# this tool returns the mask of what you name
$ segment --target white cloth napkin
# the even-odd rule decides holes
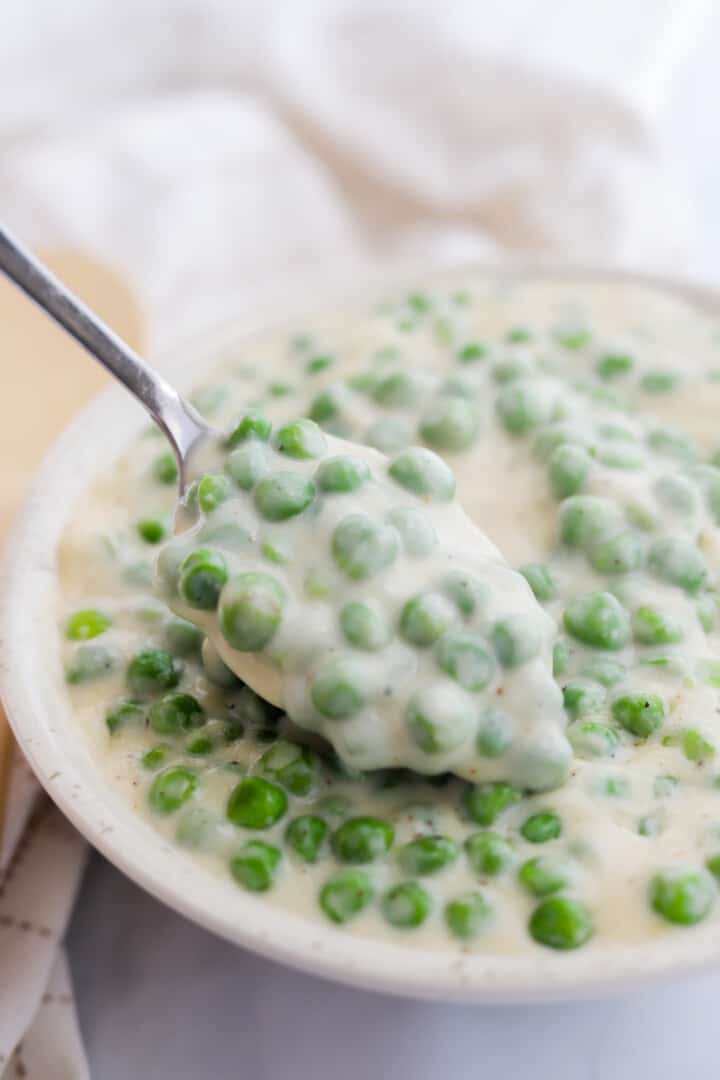
[[[63,0],[36,0],[31,21],[25,0],[4,0],[0,17],[0,186],[4,219],[32,244],[78,247],[119,265],[145,300],[153,347],[167,347],[193,330],[284,294],[311,275],[346,274],[415,255],[429,264],[528,254],[655,269],[687,266],[693,235],[692,216],[653,133],[650,111],[702,25],[708,5],[699,0],[657,5],[506,3],[490,16],[489,5],[382,3],[345,0],[253,5],[215,0]],[[12,774],[9,827],[0,861],[0,1077],[82,1078],[87,1075],[60,944],[83,862],[83,845],[56,810],[36,804],[37,789],[19,761]],[[605,33],[604,65],[584,44]]]

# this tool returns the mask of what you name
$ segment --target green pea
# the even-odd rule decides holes
[[[650,904],[654,911],[667,921],[677,925],[688,926],[697,924],[705,918],[715,902],[716,888],[712,877],[703,867],[698,869],[673,867],[658,874],[651,880],[649,890]]]
[[[255,411],[250,411],[241,418],[230,432],[225,441],[225,445],[228,449],[232,449],[250,440],[268,441],[272,432],[272,424],[264,415]]]
[[[487,589],[481,582],[469,575],[457,571],[448,575],[443,581],[442,589],[445,594],[462,614],[468,617],[472,616],[478,608],[482,606],[487,595]]]
[[[617,732],[606,724],[596,721],[576,721],[569,726],[566,733],[575,754],[581,757],[588,758],[611,756],[615,753],[619,746],[620,742]]]
[[[557,678],[565,674],[568,670],[570,659],[570,653],[566,642],[562,640],[558,640],[553,647],[553,676]]]
[[[506,430],[512,434],[519,435],[525,434],[536,428],[548,419],[548,407],[542,396],[532,384],[518,380],[504,386],[496,399],[496,410]]]
[[[599,683],[607,688],[611,687],[622,681],[626,674],[626,668],[620,662],[607,657],[597,656],[591,658],[582,669],[582,675]]]
[[[225,464],[225,468],[233,481],[243,490],[252,490],[255,486],[269,471],[269,465],[266,450],[255,442],[251,442],[232,451]]]
[[[608,353],[598,358],[596,365],[596,371],[599,376],[604,379],[610,380],[627,375],[631,372],[634,365],[634,361],[633,357],[625,353]]]
[[[617,699],[612,706],[612,714],[614,719],[624,728],[632,734],[639,738],[647,738],[662,726],[665,715],[665,707],[662,699],[656,695],[628,694]]]
[[[508,870],[514,860],[514,856],[512,848],[506,839],[497,832],[490,830],[484,830],[469,835],[465,841],[465,849],[468,861],[474,873],[482,877],[496,877]]]
[[[387,454],[392,454],[404,447],[412,440],[412,427],[408,419],[397,417],[383,417],[372,424],[365,433],[362,442]]]
[[[682,628],[672,616],[663,614],[651,606],[643,606],[635,610],[632,617],[633,638],[640,644],[656,646],[676,643],[682,639],[683,635]]]
[[[181,618],[174,618],[169,620],[164,629],[164,637],[166,646],[169,652],[178,657],[186,657],[198,653],[202,644],[203,634],[201,630],[193,624]]]
[[[162,735],[176,734],[189,731],[204,725],[206,721],[204,711],[198,701],[191,694],[167,694],[158,702],[153,703],[148,713],[148,721],[153,730]]]
[[[716,854],[707,859],[705,865],[706,867],[717,881],[720,881],[720,855]]]
[[[486,346],[477,342],[469,342],[458,351],[457,358],[460,363],[467,364],[474,363],[485,358],[488,350]]]
[[[138,727],[145,722],[145,712],[143,708],[134,702],[122,701],[107,710],[105,716],[106,727],[111,735],[123,728],[131,726]]]
[[[110,627],[111,623],[110,617],[95,609],[84,609],[74,613],[69,618],[66,627],[66,638],[75,641],[86,641],[94,638],[102,634]]]
[[[693,462],[697,457],[697,451],[691,438],[684,432],[668,428],[656,428],[647,435],[647,442],[651,449],[657,453],[670,458],[682,464]]]
[[[704,465],[696,468],[693,472],[693,478],[700,484],[706,505],[712,517],[716,524],[720,523],[720,469],[710,465]],[[684,482],[689,485],[691,483],[683,478]]]
[[[704,583],[707,571],[703,556],[696,546],[688,538],[681,536],[669,536],[656,540],[652,545],[648,554],[648,565],[650,572],[660,579],[692,593],[697,592]]]
[[[311,698],[316,710],[329,719],[339,720],[348,718],[363,708],[367,700],[363,670],[350,658],[343,659],[331,659],[324,662],[312,682]]]
[[[227,690],[237,686],[239,680],[235,674],[225,663],[210,639],[205,638],[202,645],[201,652],[202,665],[207,679],[214,685]]]
[[[297,472],[271,472],[261,480],[254,489],[253,496],[256,508],[261,516],[267,520],[275,522],[284,521],[301,513],[310,505],[315,497],[316,492],[315,485]]]
[[[455,479],[453,473],[444,461],[433,452],[423,448],[411,447],[397,455],[391,463],[388,470],[390,476],[397,484],[419,496],[442,501],[450,501],[455,495]]]
[[[533,620],[521,615],[512,615],[495,623],[492,628],[491,635],[492,644],[498,659],[503,667],[511,669],[521,666],[538,654],[540,647],[540,640],[537,625]]]
[[[656,395],[670,392],[675,386],[677,382],[677,376],[669,372],[651,372],[644,375],[640,381],[640,385],[643,391],[650,394]]]
[[[400,408],[410,406],[416,402],[418,395],[418,388],[411,376],[403,372],[393,372],[380,379],[373,389],[371,396],[375,402],[385,407],[392,408]]]
[[[522,797],[521,789],[503,781],[492,782],[465,786],[462,797],[462,806],[467,817],[476,824],[489,827],[507,809],[518,802]]]
[[[446,906],[444,914],[446,925],[452,934],[462,940],[469,940],[477,936],[492,914],[492,908],[489,902],[479,892],[468,892],[449,901]]]
[[[308,413],[309,418],[316,423],[320,425],[324,425],[336,418],[341,414],[341,399],[337,391],[332,388],[326,388],[313,398]]]
[[[168,486],[177,484],[179,476],[178,466],[175,458],[172,453],[168,452],[157,457],[152,464],[152,474],[155,480]]]
[[[337,565],[346,576],[354,580],[363,580],[381,571],[393,563],[399,552],[399,537],[397,531],[391,526],[378,524],[366,515],[358,513],[349,515],[342,520],[335,529],[332,538],[332,553]]]
[[[598,572],[609,576],[630,573],[639,569],[642,565],[644,557],[643,545],[637,533],[630,531],[626,531],[606,540],[598,542],[591,547],[588,554],[591,563]]]
[[[370,816],[359,816],[345,820],[334,833],[332,839],[333,852],[340,861],[355,864],[366,864],[382,858],[392,847],[394,840],[394,829],[386,820]]]
[[[495,667],[493,658],[485,641],[478,635],[461,631],[451,631],[443,636],[436,647],[436,660],[439,667],[457,681],[465,690],[476,691],[484,689],[493,678]]]
[[[340,456],[326,459],[319,465],[314,477],[314,481],[318,489],[326,493],[349,493],[357,490],[365,484],[370,478],[370,471],[366,463],[361,459],[348,456]]]
[[[630,620],[627,612],[618,599],[609,592],[592,592],[579,595],[569,603],[564,613],[564,627],[570,635],[585,644],[598,649],[613,650],[620,650],[628,643],[630,636]]]
[[[389,642],[391,635],[389,627],[382,615],[366,603],[355,601],[347,604],[340,610],[340,624],[343,634],[347,641],[355,647],[364,651],[375,652],[384,648]]]
[[[605,539],[620,519],[616,506],[608,500],[597,496],[574,495],[562,502],[559,515],[561,540],[565,545],[585,550]]]
[[[144,768],[150,771],[154,771],[164,765],[172,749],[169,744],[161,743],[154,746],[142,756],[141,761]]]
[[[575,680],[568,683],[563,689],[563,702],[566,710],[573,720],[585,714],[596,712],[603,707],[606,697],[605,688],[590,682]]]
[[[547,461],[557,447],[568,444],[583,445],[586,441],[583,433],[564,421],[549,424],[543,427],[537,434],[533,443],[533,451],[540,460]]]
[[[207,735],[194,736],[190,741],[185,744],[185,752],[193,756],[200,757],[209,755],[215,747],[215,743],[211,737]]]
[[[556,498],[561,499],[579,494],[585,486],[590,469],[590,458],[586,450],[581,446],[570,444],[564,444],[556,448],[551,455],[548,466],[550,486],[552,491]]]
[[[560,818],[554,811],[543,811],[529,816],[523,823],[520,829],[522,835],[529,843],[544,843],[559,837],[562,831],[562,823]]]
[[[495,382],[499,384],[505,384],[529,375],[533,373],[533,364],[526,357],[507,359],[494,364],[492,370],[492,376]]]
[[[372,900],[374,889],[370,878],[364,871],[354,870],[342,870],[329,879],[322,888],[320,894],[320,905],[325,914],[335,923],[343,924],[362,912]]]
[[[440,835],[432,835],[418,838],[405,844],[398,849],[397,856],[400,867],[407,874],[423,876],[435,874],[443,870],[455,862],[459,854],[457,845],[447,837]]]
[[[230,868],[233,878],[247,889],[256,892],[264,892],[270,889],[273,885],[282,856],[280,850],[273,845],[256,840],[247,842],[230,861]]]
[[[405,718],[408,730],[413,741],[424,753],[431,754],[448,752],[460,745],[470,736],[474,719],[466,698],[462,692],[451,685],[427,686],[416,692],[407,705]]]
[[[260,760],[260,768],[278,782],[294,796],[307,796],[315,785],[318,775],[318,762],[316,757],[308,748],[299,746],[284,740],[279,740],[264,753]]]
[[[224,475],[206,474],[200,481],[197,488],[197,502],[201,511],[206,514],[211,513],[228,498],[230,491],[230,483]]]
[[[404,604],[401,614],[399,625],[400,632],[407,641],[419,647],[426,647],[434,643],[445,631],[453,618],[453,610],[448,600],[440,594],[431,592],[416,595]]]
[[[476,739],[476,746],[479,754],[485,757],[494,758],[502,756],[509,748],[512,742],[512,725],[509,717],[501,710],[491,706],[485,710],[479,721],[478,732]]]
[[[568,350],[577,350],[582,348],[587,345],[590,339],[590,334],[589,330],[583,327],[562,330],[556,335],[558,343]]]
[[[410,929],[418,927],[424,923],[429,915],[432,907],[432,901],[430,896],[420,884],[414,881],[406,881],[392,887],[384,893],[382,900],[382,911],[385,918],[392,926],[402,929]]]
[[[656,496],[665,508],[683,517],[693,514],[697,508],[697,495],[691,482],[685,477],[672,474],[660,477],[655,483],[653,489]]]
[[[531,937],[539,944],[558,950],[570,950],[580,947],[590,939],[594,931],[593,917],[587,907],[579,901],[564,897],[552,897],[540,903],[531,916],[528,927]]]
[[[137,531],[141,539],[150,544],[157,544],[165,538],[166,534],[166,526],[164,521],[156,517],[151,518],[144,518],[138,521],[136,525]]]
[[[219,612],[220,627],[224,638],[235,649],[246,652],[258,652],[268,645],[280,625],[286,598],[285,591],[277,580],[269,575],[256,572],[248,572],[234,577],[225,585],[220,599]]]
[[[528,893],[539,898],[547,897],[567,887],[570,883],[570,878],[567,867],[564,862],[550,856],[537,856],[523,863],[518,872],[518,881]]]
[[[321,457],[325,453],[327,445],[326,439],[321,430],[315,422],[309,419],[301,419],[284,426],[278,431],[275,440],[276,450],[294,459],[305,460]]]
[[[514,327],[509,330],[506,335],[506,341],[513,344],[526,343],[532,339],[532,334],[528,328],[522,327]]]
[[[316,374],[326,370],[334,364],[334,357],[327,355],[318,355],[308,360],[306,364],[305,369],[308,374]]]
[[[181,564],[178,589],[182,598],[189,607],[199,610],[214,610],[217,606],[221,591],[227,580],[227,562],[222,554],[209,548],[201,548],[190,553]]]
[[[683,751],[687,759],[695,763],[701,764],[709,758],[714,756],[716,752],[714,745],[707,740],[700,732],[695,729],[687,729],[683,734],[683,742],[682,740]]]
[[[411,507],[395,507],[388,515],[387,519],[390,524],[397,529],[407,553],[416,557],[422,557],[430,553],[437,544],[437,535],[431,521],[421,510]]]
[[[283,788],[261,777],[246,777],[235,786],[230,795],[226,811],[227,818],[236,826],[259,830],[269,828],[282,818],[287,809],[288,801]]]
[[[72,685],[80,685],[94,681],[103,677],[111,672],[115,666],[115,655],[103,645],[94,643],[83,643],[76,647],[72,661],[66,671],[66,681]]]
[[[289,823],[285,832],[285,841],[302,860],[307,863],[313,863],[317,862],[328,832],[328,826],[320,816],[306,814],[295,818]]]
[[[172,689],[178,684],[182,668],[180,664],[169,654],[163,650],[152,648],[146,648],[139,651],[130,661],[128,665],[126,675],[128,686],[133,693],[139,697],[145,697],[166,690]]]
[[[438,400],[429,409],[420,421],[419,430],[422,439],[435,449],[457,452],[468,448],[475,440],[479,431],[480,419],[477,409],[472,403],[462,398],[452,397]]]
[[[168,815],[178,810],[180,806],[189,800],[196,790],[198,780],[197,773],[188,768],[180,766],[171,766],[158,774],[150,788],[149,799],[152,806],[157,812],[163,815]]]
[[[535,597],[539,602],[544,603],[553,599],[557,591],[557,587],[549,569],[543,563],[529,563],[519,568],[519,572],[523,575],[530,586]]]

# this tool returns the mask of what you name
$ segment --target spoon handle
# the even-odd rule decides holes
[[[209,428],[198,414],[165,379],[141,358],[90,310],[0,224],[0,270],[72,336],[137,398],[168,438],[178,461],[182,489],[185,463],[193,446],[209,432]]]

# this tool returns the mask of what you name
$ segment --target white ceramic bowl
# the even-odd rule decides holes
[[[538,950],[521,957],[467,955],[358,938],[321,922],[278,909],[205,871],[135,814],[102,776],[75,725],[63,685],[56,615],[57,592],[56,553],[61,534],[96,476],[109,466],[148,422],[136,404],[121,388],[113,387],[84,410],[57,441],[40,468],[9,541],[0,590],[0,689],[15,735],[37,777],[63,812],[98,850],[145,889],[187,917],[238,944],[298,968],[347,983],[409,996],[495,1003],[594,996],[720,963],[720,939],[716,926],[669,933],[653,943],[564,954]],[[230,346],[270,324],[262,315],[208,334],[160,362],[181,389]],[[720,312],[720,296],[706,289],[644,276],[532,267],[478,272],[522,277],[540,275],[570,279],[593,277],[649,284]],[[360,296],[379,295],[389,281],[379,278]],[[403,277],[414,284],[428,276],[413,272]],[[432,280],[452,280],[453,274],[434,275]]]

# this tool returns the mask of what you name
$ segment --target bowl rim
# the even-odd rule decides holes
[[[62,685],[56,620],[47,618],[48,605],[57,597],[56,549],[73,508],[89,485],[124,450],[148,422],[124,389],[112,385],[83,408],[55,441],[39,467],[9,535],[0,578],[0,691],[15,737],[40,783],[65,815],[94,847],[139,885],[184,916],[236,944],[303,971],[351,985],[409,997],[494,1004],[575,999],[626,990],[665,976],[688,974],[720,964],[720,936],[712,926],[701,926],[642,944],[605,946],[565,955],[546,951],[519,956],[431,950],[349,934],[317,920],[267,904],[217,875],[200,871],[197,862],[167,841],[102,780],[102,771],[73,727],[72,711]],[[361,284],[342,282],[324,288],[322,305],[317,304],[317,285],[289,304],[276,301],[243,318],[203,332],[158,359],[157,365],[183,385],[198,362],[219,362],[225,350],[247,344],[256,334],[292,325],[297,318],[357,307],[386,288],[489,278],[597,281],[650,287],[705,309],[720,311],[720,292],[699,284],[651,274],[542,262],[504,265],[467,265],[418,272],[417,264],[370,273]]]

